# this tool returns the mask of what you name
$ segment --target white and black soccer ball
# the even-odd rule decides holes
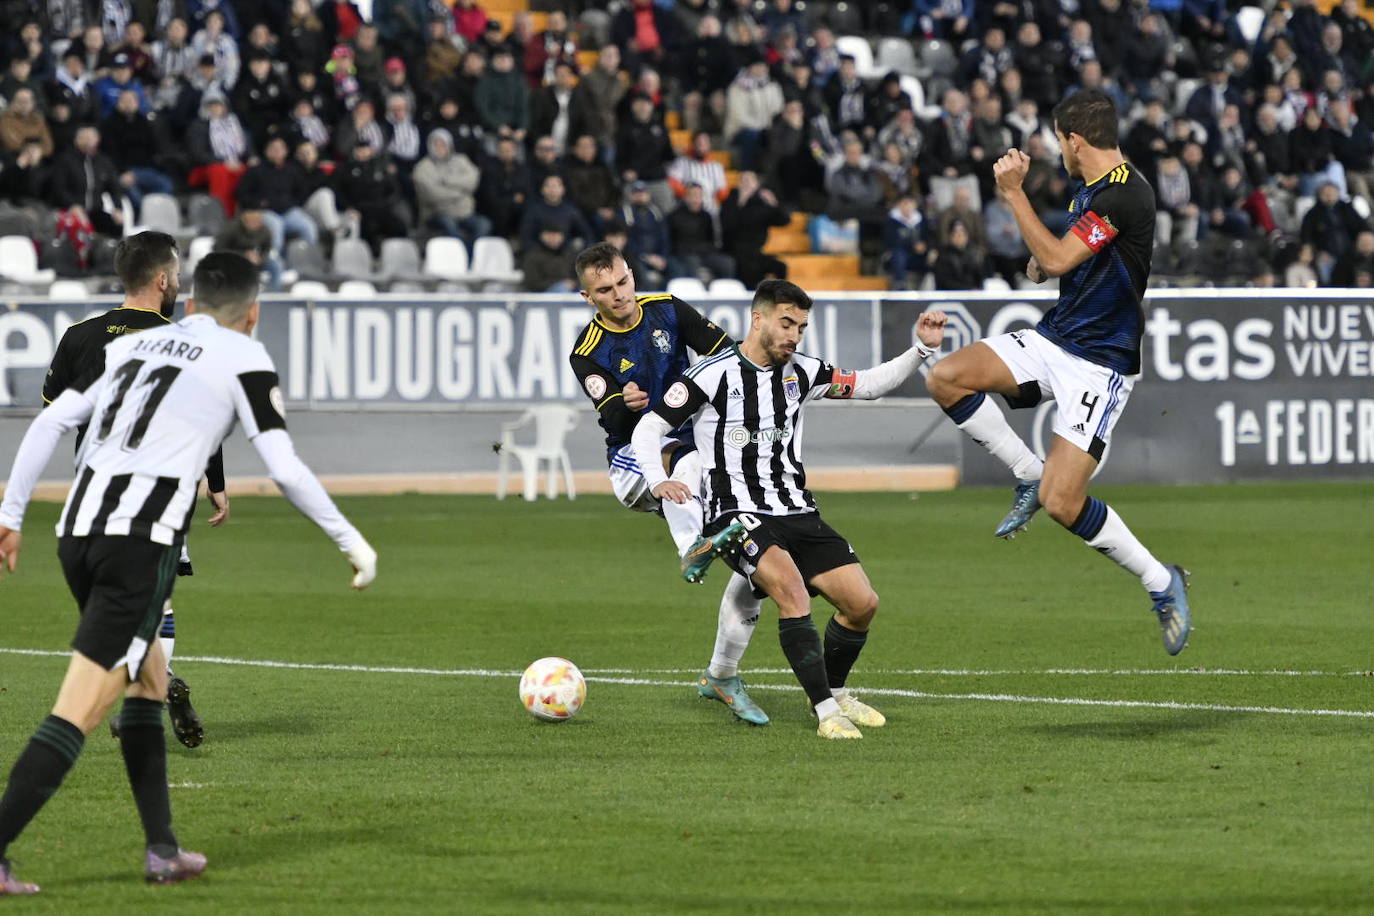
[[[570,719],[578,713],[584,704],[586,695],[586,681],[579,669],[569,660],[559,657],[545,657],[535,661],[526,668],[521,678],[519,690],[520,699],[526,710],[537,719],[556,722]]]

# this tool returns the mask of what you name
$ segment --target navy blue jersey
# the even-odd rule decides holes
[[[1067,352],[1125,375],[1139,374],[1144,315],[1142,305],[1152,258],[1155,221],[1155,197],[1150,184],[1130,165],[1124,162],[1094,182],[1080,186],[1069,204],[1070,215],[1077,218],[1069,230],[1094,251],[1082,264],[1060,278],[1059,301],[1043,317],[1036,329]]]
[[[668,386],[685,371],[692,361],[689,349],[704,357],[732,343],[728,336],[691,306],[667,293],[636,296],[641,316],[633,326],[624,330],[611,329],[595,316],[579,336],[569,360],[574,372],[600,415],[599,422],[607,434],[608,457],[628,443],[641,413],[625,407],[623,387],[632,381],[649,396],[649,410],[657,406]]]

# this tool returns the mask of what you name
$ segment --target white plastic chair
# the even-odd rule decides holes
[[[579,412],[571,407],[561,404],[544,404],[528,408],[518,420],[501,424],[498,479],[496,499],[505,499],[510,471],[510,456],[514,456],[520,463],[523,474],[523,498],[533,502],[537,497],[537,480],[540,460],[548,460],[546,497],[553,500],[557,495],[557,471],[561,465],[566,492],[570,500],[576,498],[569,455],[565,445],[567,434],[578,424]],[[516,444],[514,436],[515,432],[531,424],[534,425],[534,444]]]
[[[1236,25],[1242,36],[1247,43],[1253,44],[1260,35],[1266,15],[1264,9],[1256,6],[1243,6],[1235,12]]]
[[[707,295],[707,289],[700,279],[693,277],[679,277],[667,281],[666,292],[679,298],[689,301]]]
[[[292,297],[310,299],[327,297],[331,294],[329,288],[323,281],[299,280],[292,285],[289,292]]]
[[[738,296],[747,294],[748,290],[744,283],[736,278],[726,277],[712,279],[708,287],[709,294],[715,296]]]
[[[347,280],[340,283],[337,294],[341,297],[367,299],[375,297],[377,293],[377,289],[371,282],[363,280]]]
[[[90,294],[84,282],[73,279],[60,279],[53,282],[48,291],[48,295],[51,300],[80,301],[84,302]]]
[[[524,273],[515,267],[514,253],[508,240],[498,236],[481,236],[476,239],[473,247],[471,267],[473,280],[490,281],[499,285],[517,284],[523,279]]]
[[[50,284],[57,276],[52,269],[39,270],[37,253],[32,240],[23,235],[7,235],[0,238],[0,277],[24,284]]]
[[[867,39],[858,35],[844,35],[836,38],[836,48],[841,55],[853,56],[855,62],[857,74],[861,79],[872,79],[879,75],[875,71],[873,52],[872,48]]]
[[[183,231],[179,206],[176,198],[170,194],[160,193],[148,193],[142,200],[139,210],[140,225],[147,230],[156,230],[176,235]]]
[[[185,275],[192,275],[196,266],[202,258],[213,250],[215,240],[213,236],[203,235],[193,238],[188,247],[182,271]]]
[[[898,37],[884,37],[879,42],[875,68],[885,74],[890,71],[896,71],[901,75],[916,75],[919,69],[916,54],[909,39]]]
[[[445,236],[437,236],[426,241],[423,273],[428,276],[444,280],[463,281],[468,279],[469,261],[467,249],[461,239]]]

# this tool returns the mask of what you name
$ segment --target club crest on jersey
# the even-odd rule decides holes
[[[635,366],[635,363],[625,358],[622,358],[619,368],[619,373],[624,373]]]
[[[757,543],[752,538],[745,541],[743,545],[744,552],[749,556],[754,557],[760,552]]]
[[[273,386],[268,395],[269,401],[273,408],[284,421],[286,412],[284,398],[282,392],[279,386]]]
[[[604,395],[607,389],[607,384],[605,379],[599,375],[589,375],[583,384],[587,393],[592,399],[599,400]]]
[[[663,401],[669,408],[679,408],[685,405],[687,402],[689,394],[687,387],[683,382],[680,381],[673,384],[664,395]]]
[[[800,387],[796,376],[789,376],[783,380],[783,387],[785,396],[789,400],[796,400],[800,399],[801,395]]]
[[[651,335],[651,339],[656,348],[662,353],[666,354],[672,351],[671,343],[665,330],[661,329],[655,329]]]

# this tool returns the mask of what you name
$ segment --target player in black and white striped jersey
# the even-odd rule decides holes
[[[797,352],[813,300],[793,282],[771,279],[760,284],[754,296],[749,333],[741,344],[695,364],[667,390],[659,406],[637,423],[631,442],[653,496],[681,502],[689,495],[682,483],[670,479],[652,459],[663,434],[692,419],[696,445],[702,457],[708,535],[737,520],[751,532],[737,553],[725,560],[779,605],[781,646],[820,720],[818,734],[827,738],[860,738],[857,724],[876,728],[886,723],[882,714],[851,696],[844,684],[865,642],[879,600],[849,543],[821,519],[801,462],[802,408],[819,398],[876,399],[900,386],[942,343],[946,316],[937,310],[921,314],[916,329],[920,344],[876,368],[841,371],[822,360]],[[810,615],[810,595],[822,594],[838,611],[827,624],[823,646]]]
[[[156,633],[207,459],[239,422],[286,497],[330,536],[354,566],[353,588],[365,588],[375,576],[376,554],[295,453],[286,425],[275,369],[264,347],[247,336],[258,321],[258,269],[239,254],[211,253],[198,264],[187,318],[175,324],[116,339],[107,346],[104,373],[75,380],[33,422],[19,447],[0,511],[0,567],[14,571],[21,546],[20,527],[37,478],[64,433],[90,422],[77,459],[77,476],[58,523],[59,559],[80,611],[70,664],[51,714],[39,727],[12,769],[0,806],[0,895],[37,893],[38,887],[15,880],[6,857],[7,849],[60,784],[82,750],[85,738],[105,717],[121,692],[125,693],[120,732],[121,748],[146,836],[145,878],[160,883],[199,875],[207,865],[203,854],[182,851],[171,829],[162,710],[168,675]]]

